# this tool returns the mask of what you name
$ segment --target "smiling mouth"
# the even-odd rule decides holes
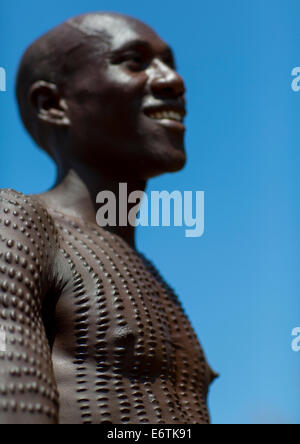
[[[183,123],[184,119],[184,115],[183,111],[182,113],[176,111],[170,110],[165,110],[167,111],[146,112],[146,115],[150,118],[156,120],[172,120],[178,122]]]
[[[144,113],[147,117],[157,121],[161,121],[163,124],[163,121],[174,122],[179,124],[183,124],[186,114],[186,110],[184,104],[174,103],[167,104],[163,104],[159,105],[148,106],[144,108]]]

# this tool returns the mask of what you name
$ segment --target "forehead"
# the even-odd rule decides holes
[[[162,51],[168,47],[166,43],[158,36],[156,32],[147,25],[140,21],[133,18],[120,15],[114,15],[96,14],[86,16],[78,22],[73,22],[81,31],[88,35],[91,35],[95,37],[105,35],[107,40],[109,41],[110,49],[115,50],[119,49],[123,46],[139,40],[146,42],[156,51]]]

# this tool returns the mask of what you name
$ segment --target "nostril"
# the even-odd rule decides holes
[[[153,95],[159,98],[176,98],[183,97],[185,93],[185,89],[183,84],[178,82],[169,82],[160,81],[156,82],[153,82],[152,86],[151,90],[152,88]]]
[[[152,89],[155,97],[156,96],[159,98],[178,98],[183,96],[185,92],[185,90],[181,88],[176,88],[175,86],[171,87],[171,86],[160,85],[159,87],[156,87]]]
[[[152,79],[151,86],[152,91],[154,95],[160,98],[179,98],[185,95],[185,86],[184,82],[182,78],[179,74],[173,71],[168,74],[164,76],[162,75],[158,76]]]
[[[170,94],[171,95],[174,91],[174,89],[170,87],[167,87],[162,89],[164,91],[165,91],[166,94]]]

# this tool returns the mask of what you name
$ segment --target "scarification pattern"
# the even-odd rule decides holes
[[[53,224],[50,218],[41,208],[37,208],[30,199],[8,190],[0,190],[0,329],[5,332],[6,343],[0,354],[0,423],[33,423],[37,422],[54,423],[58,421],[58,394],[52,369],[50,349],[41,316],[42,303],[47,285],[46,276],[50,274],[48,252],[50,239],[53,247],[57,241]]]
[[[183,398],[184,413],[190,418],[190,421],[197,422],[194,413],[204,422],[209,422],[209,417],[206,405],[206,400],[207,388],[204,387],[204,382],[207,381],[207,368],[205,358],[202,349],[183,309],[172,289],[164,282],[156,268],[143,255],[139,255],[142,260],[150,271],[153,277],[161,284],[163,291],[163,297],[167,300],[167,304],[171,317],[172,324],[176,331],[177,335],[181,334],[184,329],[193,346],[198,352],[194,354],[193,365],[191,368],[187,352],[182,349],[181,358],[183,366],[180,377],[181,381],[179,385],[180,392],[176,394],[177,400],[177,404],[180,405],[179,396]],[[175,300],[180,308],[179,313],[176,314],[173,306],[169,301],[170,299]],[[193,400],[187,399],[187,394],[188,384],[190,384],[192,396]],[[211,371],[210,378],[214,376]]]
[[[81,260],[91,267],[90,279],[96,279],[90,299],[90,310],[97,310],[98,322],[91,328],[91,318],[87,322],[90,327],[90,340],[95,349],[94,358],[96,393],[91,388],[89,398],[94,396],[97,401],[97,407],[93,413],[92,422],[97,423],[208,423],[209,419],[206,403],[206,395],[210,374],[201,347],[178,299],[172,290],[164,282],[154,267],[144,257],[131,249],[119,238],[101,229],[75,222],[54,211],[53,216],[63,233],[64,241],[70,249],[81,250]]]
[[[163,280],[151,263],[142,255],[131,249],[122,239],[83,221],[68,217],[51,209],[45,209],[36,200],[12,191],[0,190],[0,327],[4,328],[7,339],[6,350],[0,353],[0,421],[8,422],[20,417],[22,422],[104,424],[132,424],[147,423],[158,424],[209,423],[209,418],[206,403],[207,390],[212,376],[197,338],[175,293]],[[55,333],[50,346],[41,313],[45,312],[45,303],[55,295],[55,308],[52,323]]]
[[[87,383],[87,366],[86,364],[88,356],[88,339],[89,335],[88,314],[90,308],[89,301],[82,276],[76,269],[75,264],[68,253],[63,249],[61,249],[62,254],[67,260],[72,271],[73,281],[73,291],[75,308],[74,323],[75,340],[76,346],[73,363],[76,367],[76,384],[77,400],[81,414],[81,419],[84,424],[91,424],[91,411],[88,398],[85,394],[88,392]],[[75,255],[84,262],[82,257],[78,251],[75,251]],[[73,245],[67,242],[68,246],[74,251]]]

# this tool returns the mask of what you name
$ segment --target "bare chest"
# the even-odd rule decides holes
[[[62,337],[68,350],[72,352],[78,362],[88,359],[94,359],[100,369],[110,368],[118,363],[120,372],[133,376],[137,374],[140,376],[148,374],[154,375],[164,373],[175,376],[178,358],[185,362],[191,354],[197,357],[199,344],[177,298],[149,263],[120,240],[106,232],[91,229],[85,230],[78,226],[62,224],[58,226],[61,234],[61,251],[63,264],[62,271],[69,268],[70,282],[56,308],[56,318],[58,337]]]
[[[208,368],[202,350],[195,334],[177,298],[149,263],[120,240],[113,237],[110,234],[64,224],[58,225],[61,235],[60,239],[61,253],[61,274],[70,276],[57,305],[55,315],[56,334],[53,349],[53,360],[59,388],[62,395],[64,412],[68,412],[73,401],[92,412],[100,411],[106,414],[128,408],[128,399],[135,399],[136,411],[136,418],[141,418],[142,412],[138,397],[143,395],[145,409],[154,414],[160,395],[166,404],[166,412],[174,410],[174,421],[179,421],[181,408],[175,406],[179,399],[191,399],[194,404],[203,408],[207,387]],[[121,412],[113,421],[118,421],[122,416]],[[169,410],[168,401],[174,406]]]

